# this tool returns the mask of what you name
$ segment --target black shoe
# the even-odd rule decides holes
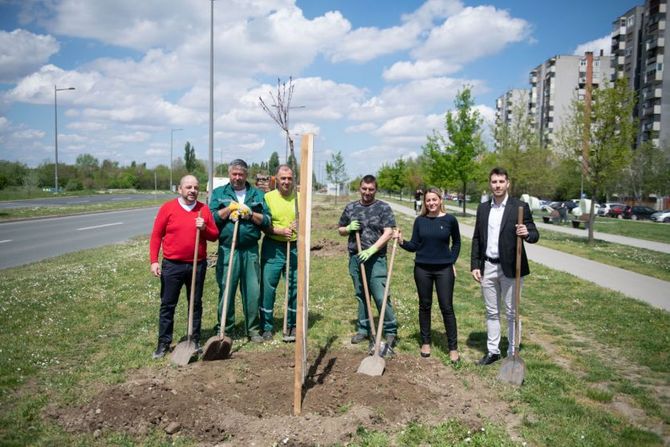
[[[483,366],[491,364],[501,359],[500,354],[495,354],[487,353],[478,363],[478,365]]]
[[[199,342],[200,341],[194,341],[196,352],[199,356],[200,355],[203,353],[203,350]]]
[[[358,332],[351,338],[351,343],[353,344],[357,344],[363,342],[363,341],[368,339],[368,338],[367,334]]]
[[[264,341],[271,341],[273,338],[273,333],[270,331],[265,331],[264,333],[263,331],[262,337]]]
[[[156,349],[152,356],[154,360],[155,359],[159,359],[164,357],[169,351],[170,347],[170,343],[160,342],[159,341]]]
[[[261,335],[258,334],[254,334],[249,337],[251,342],[256,343],[261,343],[265,340],[264,339]]]
[[[296,339],[296,329],[297,328],[293,327],[289,330],[288,334],[283,337],[283,341],[286,342],[294,342]]]
[[[397,344],[397,336],[394,334],[390,334],[386,336],[386,344],[391,348],[395,348]]]

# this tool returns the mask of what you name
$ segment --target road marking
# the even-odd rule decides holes
[[[10,242],[13,240],[2,240],[1,239],[0,244]]]
[[[117,222],[115,223],[104,224],[100,225],[87,227],[77,228],[77,231],[81,231],[86,230],[95,229],[112,226],[119,225],[123,224],[123,222]]]

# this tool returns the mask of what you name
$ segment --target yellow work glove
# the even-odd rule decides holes
[[[366,261],[373,255],[378,251],[376,247],[374,245],[365,250],[362,250],[358,255],[358,257],[361,262],[365,262]]]
[[[239,220],[240,216],[240,212],[239,210],[235,210],[230,213],[229,218],[232,222],[236,222]]]
[[[230,209],[231,213],[240,209],[240,205],[239,203],[235,201],[231,201],[228,207]]]
[[[252,211],[251,210],[248,206],[244,204],[240,204],[238,212],[239,212],[239,217],[243,219],[250,219],[252,215]]]

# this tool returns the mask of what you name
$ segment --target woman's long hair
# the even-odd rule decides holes
[[[440,212],[447,212],[444,203],[443,192],[440,188],[434,187],[430,187],[424,191],[424,192],[420,214],[422,216],[427,216],[428,212],[426,205],[426,198],[429,193],[436,194],[440,200]]]

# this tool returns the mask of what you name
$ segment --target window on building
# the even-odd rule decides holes
[[[633,16],[629,16],[627,20],[626,26],[630,27],[634,25],[635,21],[635,17]]]

